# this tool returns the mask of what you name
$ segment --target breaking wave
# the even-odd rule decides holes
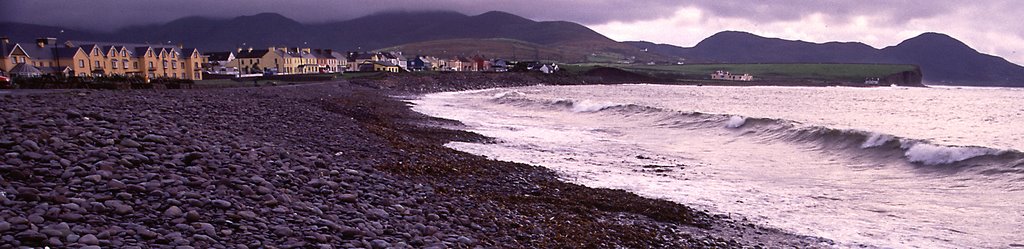
[[[490,100],[495,103],[526,108],[538,108],[590,114],[618,115],[624,118],[634,118],[640,115],[654,119],[654,125],[693,129],[724,128],[740,131],[737,136],[746,136],[764,140],[783,141],[811,146],[823,151],[846,151],[885,160],[902,159],[913,164],[927,166],[965,166],[991,165],[1012,167],[1014,172],[1024,173],[1024,153],[1014,150],[1006,150],[975,146],[938,144],[921,139],[906,138],[875,132],[804,125],[796,121],[766,118],[745,117],[736,115],[678,111],[626,103],[599,102],[566,99],[554,100],[536,100],[527,98],[521,93],[498,93]]]

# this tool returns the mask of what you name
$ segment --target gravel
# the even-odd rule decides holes
[[[559,181],[553,172],[534,166],[493,161],[444,148],[443,143],[454,140],[481,141],[479,135],[427,125],[452,122],[434,119],[411,112],[403,102],[386,97],[382,91],[343,82],[279,87],[203,90],[129,91],[99,91],[81,90],[0,96],[0,249],[28,247],[87,248],[355,248],[494,248],[603,248],[626,247],[655,248],[751,247],[761,243],[769,247],[816,247],[827,241],[761,228],[726,217],[714,216],[671,202],[647,199],[621,191],[592,189]]]

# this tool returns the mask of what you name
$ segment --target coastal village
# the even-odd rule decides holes
[[[245,78],[281,75],[334,74],[349,72],[386,72],[390,73],[431,71],[454,72],[491,72],[534,71],[549,74],[557,72],[559,68],[558,64],[533,61],[512,61],[500,58],[489,58],[483,55],[457,56],[448,58],[420,55],[408,56],[399,51],[343,52],[330,49],[299,47],[238,48],[232,51],[209,52],[180,45],[79,41],[59,41],[55,38],[37,38],[35,43],[13,42],[7,37],[2,37],[0,49],[0,76],[29,78],[48,77],[75,77],[82,78],[119,77],[140,79],[145,82],[164,79],[191,80],[200,80],[212,78]]]
[[[481,54],[440,56],[425,54],[408,54],[401,51],[342,51],[333,49],[289,46],[245,47],[240,46],[228,51],[210,51],[169,42],[157,44],[68,40],[42,37],[30,42],[17,42],[5,36],[0,37],[0,88],[130,88],[173,87],[191,87],[196,81],[213,80],[232,80],[236,82],[266,80],[294,81],[336,78],[347,73],[355,73],[355,76],[428,72],[481,73],[534,72],[540,74],[553,74],[567,68],[575,68],[577,74],[593,68],[610,67],[621,69],[612,76],[599,76],[647,82],[653,81],[700,85],[709,84],[747,85],[752,84],[774,84],[771,82],[794,82],[798,84],[819,85],[842,84],[854,86],[885,86],[893,84],[908,84],[920,79],[920,73],[880,74],[865,73],[866,78],[854,79],[821,79],[780,76],[778,72],[790,69],[778,69],[756,76],[743,70],[751,67],[722,64],[695,64],[702,69],[673,72],[690,64],[661,65],[652,62],[617,64],[558,64],[566,61],[519,60]],[[791,69],[805,66],[780,64],[780,68],[787,67]],[[158,87],[149,83],[162,83]]]

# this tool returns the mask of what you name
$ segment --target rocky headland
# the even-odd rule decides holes
[[[0,248],[44,247],[59,248],[749,248],[816,247],[829,244],[821,239],[798,236],[665,201],[644,198],[623,191],[589,188],[560,181],[556,173],[541,167],[492,160],[443,147],[447,141],[488,141],[479,135],[440,127],[458,126],[457,122],[432,118],[410,111],[406,103],[386,96],[394,92],[424,92],[525,84],[543,84],[547,81],[509,84],[466,78],[467,85],[434,82],[364,81],[354,84],[344,81],[305,85],[222,89],[117,91],[77,90],[0,94]]]

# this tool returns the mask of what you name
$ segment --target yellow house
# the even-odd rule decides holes
[[[71,67],[71,76],[75,76],[84,77],[88,76],[91,66],[89,63],[90,60],[87,52],[80,47],[67,47],[63,48],[59,48],[57,52],[58,55],[57,64]]]
[[[2,45],[3,60],[0,63],[0,72],[3,72],[5,74],[11,71],[17,64],[22,63],[32,63],[32,60],[20,45],[15,43],[9,43],[9,41],[5,41]]]
[[[365,62],[359,66],[361,72],[362,71],[386,72],[398,73],[401,69],[400,67],[391,63],[383,61],[373,61],[371,62]]]
[[[202,66],[205,62],[205,58],[198,49],[194,48],[182,48],[181,53],[182,58],[180,60],[182,64],[183,78],[187,79],[196,80],[202,80]]]
[[[262,73],[265,72],[261,62],[271,50],[255,50],[251,48],[244,50],[239,47],[235,60],[229,63],[228,67],[237,67],[242,74]]]
[[[38,38],[35,45],[27,48],[23,44],[11,43],[8,39],[2,38],[0,70],[7,72],[17,66],[34,68],[43,74],[62,74],[81,77],[118,76],[138,76],[148,81],[160,77],[198,80],[202,79],[200,71],[202,60],[201,53],[195,48],[185,49],[180,46],[156,46],[137,44],[81,42],[81,46],[74,41],[67,41],[62,46],[56,43],[56,38]]]

